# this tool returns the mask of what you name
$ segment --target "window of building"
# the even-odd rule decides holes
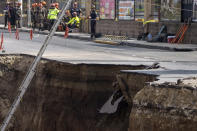
[[[144,19],[144,0],[135,0],[135,19]]]
[[[115,17],[115,0],[100,0],[100,11],[99,15],[100,13],[100,18],[103,19],[114,19]]]
[[[161,0],[161,20],[163,21],[167,20],[176,21],[180,21],[181,19],[181,0]]]
[[[134,19],[134,0],[120,0],[118,4],[119,10],[118,15],[120,20],[130,20]]]

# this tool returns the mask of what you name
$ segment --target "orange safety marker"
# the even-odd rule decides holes
[[[8,24],[8,30],[11,34],[11,25],[9,21]]]
[[[65,30],[64,38],[67,38],[68,36],[69,28],[67,26]]]
[[[19,32],[17,28],[15,34],[17,40],[19,40]]]
[[[33,36],[33,32],[31,28],[30,33],[30,38],[32,41]]]
[[[0,50],[4,49],[2,48],[3,42],[3,31],[1,34],[1,39]]]

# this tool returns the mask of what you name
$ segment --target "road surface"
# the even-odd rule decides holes
[[[161,66],[167,69],[178,70],[194,70],[194,73],[197,69],[197,51],[189,52],[178,52],[170,51],[155,49],[151,49],[132,47],[124,45],[125,46],[119,45],[111,45],[96,43],[89,41],[85,41],[74,39],[66,39],[62,37],[54,36],[49,45],[46,51],[43,56],[45,58],[66,62],[75,63],[83,63],[106,64],[121,64],[138,65],[142,64],[146,65],[150,65],[155,62],[159,62]],[[37,54],[45,39],[47,35],[35,34],[33,40],[30,40],[30,36],[29,33],[22,32],[21,31],[19,35],[20,39],[18,40],[15,39],[15,33],[10,33],[5,30],[1,30],[1,32],[4,32],[4,41],[3,46],[6,54],[22,54],[37,55]],[[193,73],[192,76],[196,76]]]

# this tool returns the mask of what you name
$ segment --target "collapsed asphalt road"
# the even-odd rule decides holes
[[[19,130],[31,130],[36,128],[36,130],[93,130],[97,129],[104,130],[127,130],[129,126],[131,131],[139,129],[136,125],[143,123],[138,122],[134,124],[138,119],[146,120],[143,113],[136,117],[139,107],[143,106],[142,111],[148,108],[153,109],[158,106],[163,110],[170,108],[165,104],[165,99],[162,101],[164,105],[154,104],[151,97],[147,97],[146,100],[140,98],[145,98],[146,92],[155,93],[158,98],[158,92],[154,92],[150,86],[143,94],[144,83],[157,80],[154,75],[155,71],[150,71],[150,69],[159,67],[163,71],[157,70],[155,75],[164,75],[166,81],[171,80],[175,81],[180,78],[191,76],[195,76],[196,68],[196,52],[174,52],[131,47],[125,46],[104,45],[91,42],[54,37],[47,49],[43,57],[48,59],[41,62],[37,70],[36,76],[31,85],[30,91],[25,98],[13,121],[12,120],[8,129]],[[18,90],[14,85],[19,85],[28,67],[32,60],[32,56],[20,55],[16,54],[23,54],[36,55],[46,36],[39,34],[34,34],[34,39],[31,41],[28,33],[20,33],[20,39],[16,41],[14,33],[10,33],[4,31],[4,41],[3,46],[5,51],[1,55],[1,74],[0,81],[4,83],[0,89],[1,97],[0,110],[1,122],[4,117]],[[117,79],[118,86],[113,87],[121,93],[120,106],[114,111],[112,115],[104,115],[98,114],[98,110],[112,93],[113,89],[112,84]],[[174,94],[167,94],[166,92],[172,92],[176,94],[176,91],[169,91],[174,88],[166,86],[162,91],[166,90],[162,95],[174,97]],[[183,106],[177,106],[179,99],[177,99],[177,103],[173,104],[173,110],[179,110]],[[132,100],[136,96],[134,108],[133,114],[130,114],[132,107]],[[146,107],[147,103],[140,103],[137,101],[148,101],[153,107]],[[195,89],[186,87],[187,92]],[[165,128],[167,123],[160,124]],[[157,63],[157,67],[153,67],[153,63]],[[130,118],[130,124],[128,119],[131,115],[135,116]],[[22,121],[18,123],[18,120],[22,117]],[[151,116],[153,124],[155,118]],[[183,85],[173,85],[173,87],[181,86]],[[190,129],[185,124],[185,129]],[[169,117],[170,121],[175,118]],[[146,129],[146,123],[145,126],[140,128]],[[140,95],[135,94],[142,91]],[[188,109],[194,111],[193,107]],[[144,69],[148,71],[138,71]],[[174,71],[176,75],[171,75]],[[191,129],[196,129],[194,125]],[[158,113],[153,111],[151,114]],[[194,81],[192,85],[196,86]],[[68,118],[68,112],[71,112]],[[182,95],[183,91],[181,91],[180,96]],[[183,120],[187,122],[187,118]],[[111,105],[117,102],[114,101]],[[153,130],[158,130],[158,127]],[[130,71],[132,70],[139,70],[137,71]],[[25,113],[27,115],[20,115]],[[156,117],[159,119],[160,115]],[[89,121],[93,122],[91,125]],[[177,73],[179,76],[177,79]],[[177,89],[183,89],[181,87]],[[120,120],[125,122],[119,122]],[[35,121],[32,125],[32,121]],[[73,123],[70,121],[76,121]],[[153,95],[153,100],[155,99]]]

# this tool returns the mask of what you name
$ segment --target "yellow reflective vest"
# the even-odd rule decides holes
[[[49,9],[48,15],[47,18],[51,20],[52,19],[57,19],[57,17],[59,12],[60,11],[56,8],[52,9]]]
[[[79,17],[75,16],[77,17],[73,17],[67,24],[72,24],[70,25],[76,24],[77,27],[79,27],[80,21]]]

